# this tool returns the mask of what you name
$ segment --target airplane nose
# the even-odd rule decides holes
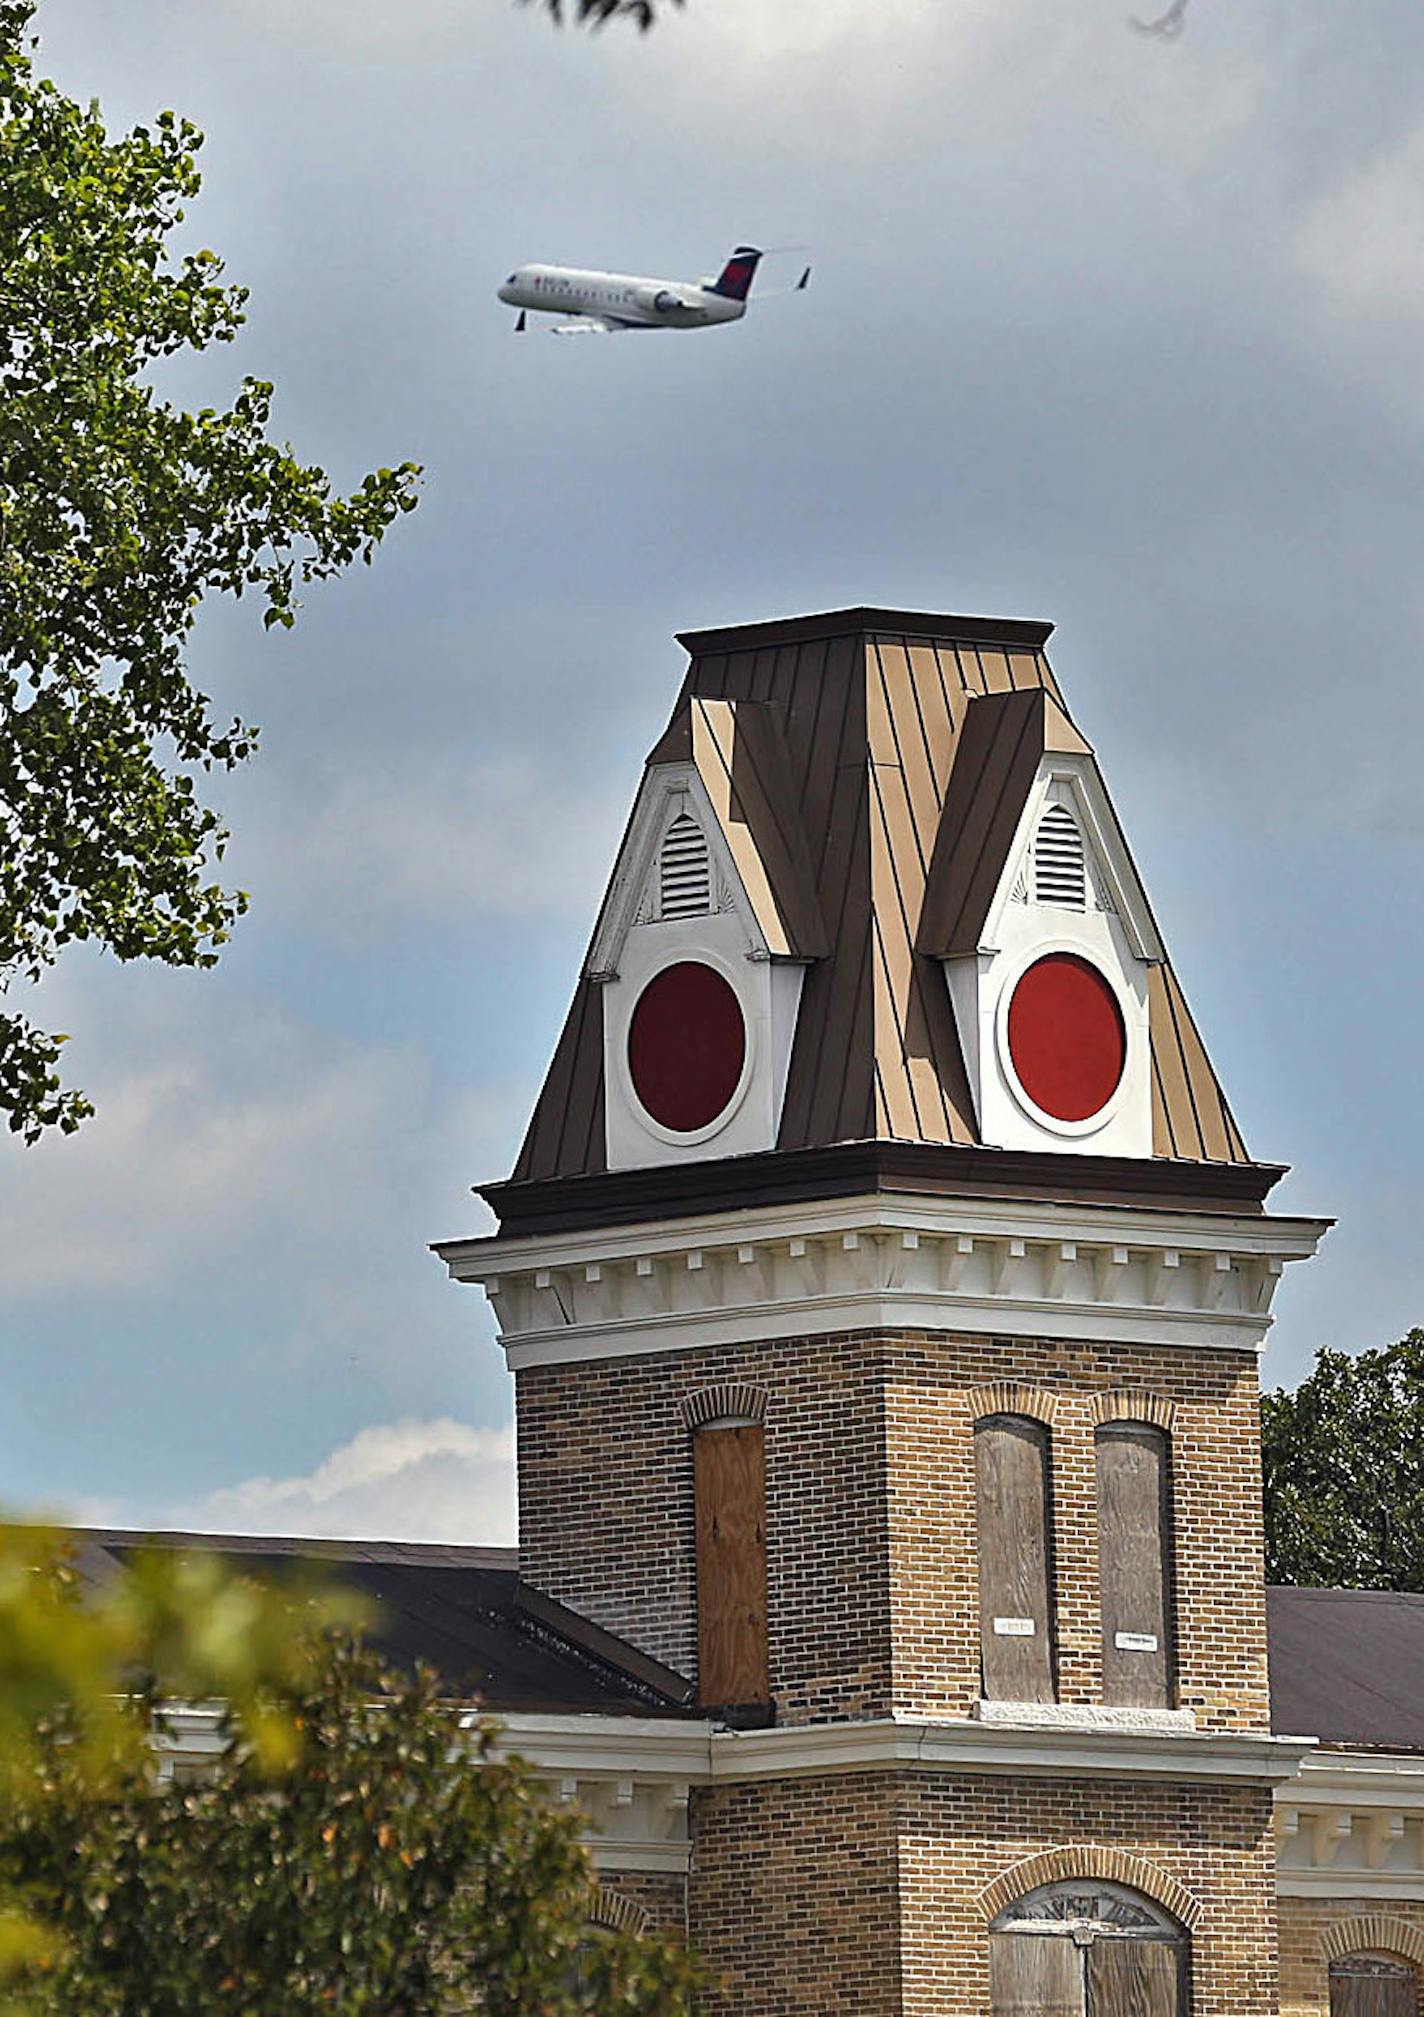
[[[512,303],[512,291],[509,283],[504,283],[497,290],[497,296],[503,302],[508,303]]]

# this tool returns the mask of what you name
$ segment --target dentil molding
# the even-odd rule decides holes
[[[1260,1350],[1269,1327],[1272,1301],[1285,1264],[1312,1255],[1328,1220],[876,1194],[858,1198],[544,1235],[443,1242],[435,1248],[456,1280],[481,1284],[494,1309],[511,1368],[863,1329],[939,1329],[989,1335]]]

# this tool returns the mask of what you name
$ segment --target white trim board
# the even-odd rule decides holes
[[[498,1746],[552,1775],[599,1778],[640,1772],[704,1785],[839,1773],[913,1769],[1065,1777],[1274,1782],[1295,1775],[1314,1740],[1231,1733],[985,1725],[978,1722],[899,1718],[738,1731],[701,1723],[671,1725],[654,1720],[608,1717],[511,1715],[503,1719]]]

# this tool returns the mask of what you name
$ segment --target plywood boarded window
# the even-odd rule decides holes
[[[1168,1707],[1174,1699],[1175,1661],[1171,1560],[1170,1451],[1167,1436],[1147,1423],[1117,1422],[1102,1426],[1096,1433],[1096,1456],[1104,1703],[1123,1706]]]
[[[1051,1702],[1055,1696],[1052,1610],[1048,1431],[1042,1425],[1022,1417],[995,1414],[975,1425],[976,1503],[983,1695],[989,1700]]]
[[[1151,1901],[1123,1886],[1090,1880],[1068,1880],[1030,1893],[997,1917],[990,1935],[991,2009],[994,2017],[1187,2017],[1188,1942],[1182,1930]]]
[[[1418,1976],[1412,1966],[1385,1955],[1359,1953],[1332,1962],[1330,1968],[1330,2017],[1419,2017],[1421,2007]]]
[[[693,1437],[695,1484],[699,1683],[699,1700],[708,1705],[754,1705],[769,1701],[765,1516],[765,1468],[764,1429],[758,1424],[700,1427]]]

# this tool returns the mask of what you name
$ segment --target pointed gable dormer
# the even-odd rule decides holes
[[[955,757],[920,919],[919,950],[943,961],[982,1141],[1009,1148],[1061,1150],[1140,1157],[1153,1154],[1151,974],[1165,958],[1152,914],[1106,793],[1093,752],[1050,692],[981,695],[969,708]]]
[[[825,955],[826,940],[799,829],[784,820],[790,780],[776,722],[763,705],[685,693],[648,761],[585,967],[585,982],[599,992],[606,1167],[615,1169],[768,1150],[776,1144],[805,965]]]
[[[1090,746],[1072,722],[1044,653],[1049,624],[851,608],[821,616],[681,636],[692,659],[668,727],[650,756],[569,1019],[515,1171],[516,1181],[867,1141],[1242,1164],[1250,1161],[1174,977]]]

